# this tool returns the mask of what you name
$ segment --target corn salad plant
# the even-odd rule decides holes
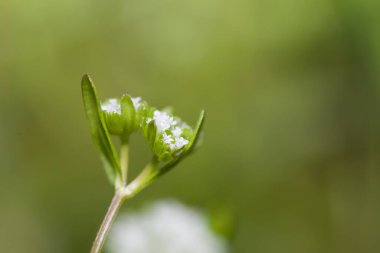
[[[199,146],[201,131],[204,122],[205,114],[202,110],[194,129],[190,126],[173,114],[170,109],[159,110],[151,106],[139,97],[132,97],[127,94],[120,97],[106,100],[101,103],[98,97],[96,89],[89,75],[84,75],[81,82],[83,103],[89,124],[90,132],[94,143],[99,151],[108,179],[115,188],[115,193],[104,219],[99,229],[90,252],[95,253],[101,252],[104,243],[111,226],[120,208],[125,201],[133,197],[160,177],[172,169]],[[129,140],[131,135],[140,131],[148,143],[153,156],[138,176],[132,180],[128,180]],[[117,136],[120,141],[120,150],[118,153],[111,139],[111,135]]]

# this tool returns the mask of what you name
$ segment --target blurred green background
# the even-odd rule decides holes
[[[2,0],[0,7],[0,251],[9,253],[26,252],[88,252],[113,192],[106,178],[96,150],[91,141],[81,99],[80,80],[84,73],[91,74],[102,98],[118,96],[125,92],[142,97],[157,107],[172,105],[187,122],[195,122],[201,108],[208,110],[204,144],[199,151],[124,207],[136,206],[160,198],[176,198],[188,204],[206,209],[224,205],[232,207],[236,223],[236,233],[231,243],[233,253],[269,252],[313,253],[322,252],[380,252],[380,121],[380,1],[368,0],[359,1],[349,0],[270,1],[250,0],[225,1],[207,0],[180,1],[176,0],[57,1],[45,0]],[[149,157],[148,148],[140,136],[133,140],[132,165],[135,173]]]

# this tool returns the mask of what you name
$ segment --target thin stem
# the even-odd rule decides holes
[[[129,158],[129,149],[128,142],[126,141],[122,141],[120,149],[120,159],[122,175],[120,176],[122,176],[121,181],[122,179],[122,186],[125,186],[127,183],[128,168]]]
[[[151,183],[158,174],[157,165],[158,162],[154,157],[151,162],[148,164],[146,166],[142,171],[127,187],[123,189],[124,195],[125,193],[126,198],[131,198],[134,196]]]
[[[113,222],[119,210],[125,199],[125,196],[120,192],[116,192],[114,197],[113,198],[106,215],[97,234],[91,250],[90,253],[100,253],[110,229]]]
[[[127,187],[126,184],[126,174],[124,178],[125,179],[124,184],[121,188],[117,190],[113,198],[106,215],[101,225],[94,242],[90,253],[100,253],[110,229],[112,224],[115,219],[120,208],[125,200],[132,197],[140,191],[145,187],[151,183],[158,174],[157,168],[156,168],[158,161],[154,158],[151,163],[146,166],[136,179],[131,182]],[[128,165],[128,145],[122,145],[121,150],[121,160],[122,168],[124,168],[125,173],[127,173]]]

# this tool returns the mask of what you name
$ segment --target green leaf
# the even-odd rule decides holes
[[[135,120],[135,116],[136,112],[131,98],[129,95],[123,95],[123,96],[121,99],[121,114],[124,121],[124,125],[125,133],[123,134],[127,135],[127,138],[134,130]]]
[[[194,150],[199,143],[201,138],[200,138],[202,131],[203,126],[204,124],[205,116],[205,112],[206,111],[202,110],[199,117],[196,125],[194,130],[194,134],[193,137],[188,146],[188,148],[187,152],[191,152],[194,151]]]
[[[156,138],[158,138],[157,129],[155,124],[153,120],[153,114],[156,108],[152,107],[151,107],[146,104],[144,104],[144,110],[140,110],[141,114],[141,130],[143,135],[147,140],[153,152],[155,146]],[[152,120],[149,122],[147,121],[148,118]]]
[[[102,159],[104,161],[105,165],[106,172],[112,183],[114,184],[116,180],[116,176],[121,176],[121,170],[119,160],[113,144],[109,135],[102,112],[97,94],[96,89],[89,76],[87,74],[83,76],[81,84],[82,90],[82,96],[86,114],[89,122],[90,133],[95,144],[101,153]]]
[[[157,129],[155,123],[154,125],[154,121],[152,121],[147,125],[146,132],[147,130],[146,134],[149,144],[154,148],[155,143],[157,135]]]
[[[186,157],[194,151],[196,146],[198,146],[199,143],[201,138],[200,138],[202,131],[202,129],[204,124],[205,116],[205,112],[206,111],[202,110],[198,119],[196,126],[195,126],[193,138],[192,138],[187,146],[186,150],[184,150],[184,153],[180,154],[178,158],[173,160],[173,161],[163,165],[159,170],[159,176],[164,174],[170,170],[178,164],[182,159]]]
[[[124,132],[124,124],[123,119],[120,114],[107,112],[103,111],[103,114],[104,120],[106,123],[107,129],[110,135],[111,134],[118,135],[122,135]]]

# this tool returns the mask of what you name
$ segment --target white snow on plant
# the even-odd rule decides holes
[[[107,247],[110,253],[226,253],[227,249],[226,242],[212,232],[204,215],[195,209],[187,207],[175,201],[160,201],[139,213],[128,213],[117,220],[111,231]]]

